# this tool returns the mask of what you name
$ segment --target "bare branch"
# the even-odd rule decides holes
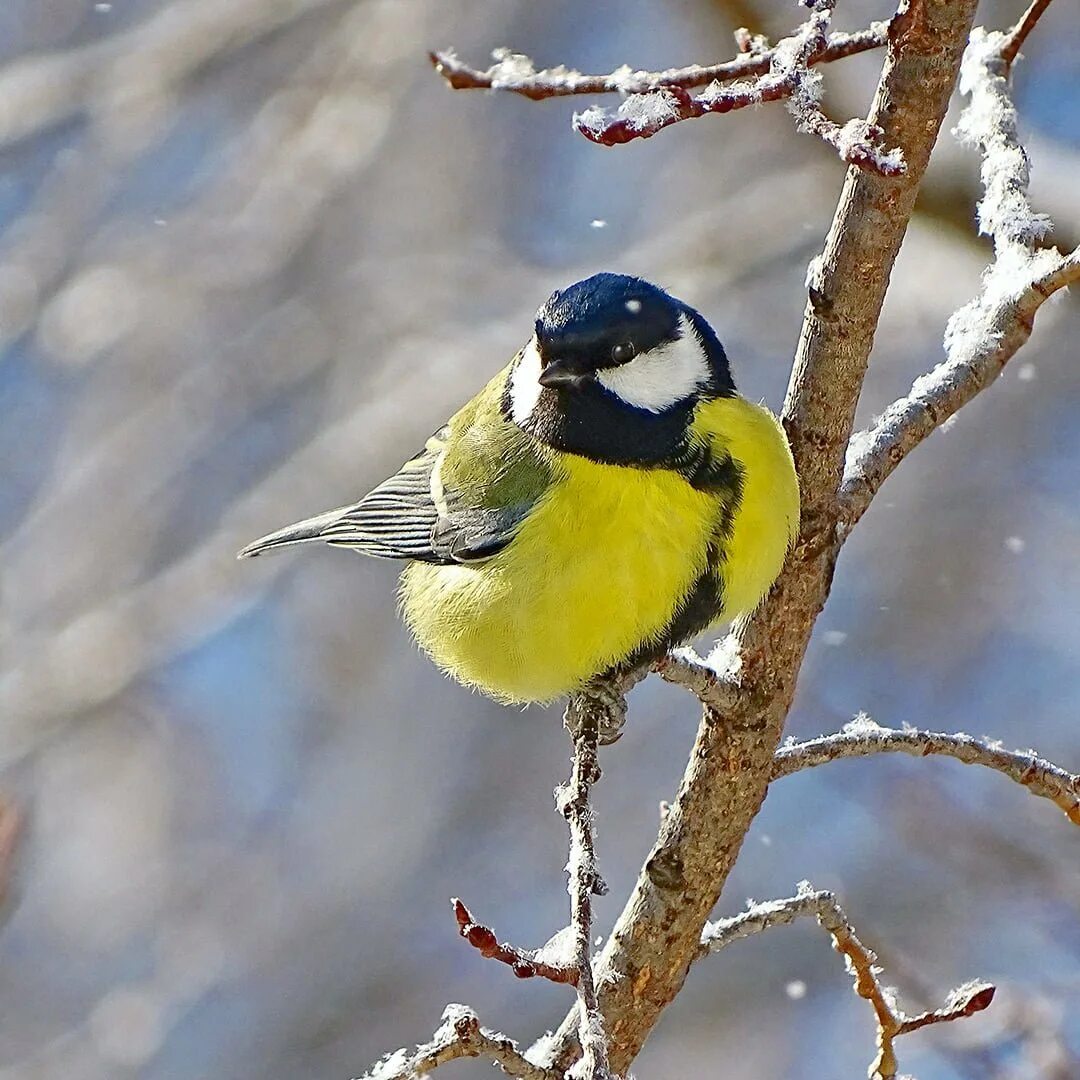
[[[483,71],[462,63],[452,50],[432,51],[429,57],[435,69],[453,89],[494,89],[518,94],[536,100],[564,96],[614,93],[627,94],[645,93],[662,88],[689,88],[768,74],[771,58],[770,52],[746,52],[732,60],[712,65],[692,65],[660,71],[635,70],[626,65],[606,75],[585,74],[565,67],[537,70],[530,57],[501,48],[493,53],[496,64]],[[887,43],[887,22],[875,22],[865,29],[852,33],[834,33],[829,36],[824,48],[814,52],[806,62],[811,65],[823,64],[882,47]]]
[[[729,88],[716,81],[695,97],[681,86],[668,86],[628,96],[614,112],[596,105],[573,117],[574,128],[594,142],[610,146],[653,135],[675,123],[713,113],[722,113],[785,98],[800,131],[816,135],[835,148],[844,162],[892,176],[901,175],[905,167],[899,150],[881,151],[882,130],[858,118],[841,126],[825,116],[818,105],[821,93],[820,76],[808,70],[812,57],[825,51],[834,0],[815,0],[810,19],[768,52],[769,71],[752,82]]]
[[[1008,34],[1000,52],[1000,56],[1007,69],[1011,67],[1026,39],[1051,3],[1051,0],[1033,0],[1020,20]]]
[[[982,178],[985,194],[979,206],[979,230],[993,238],[996,257],[984,276],[981,294],[951,317],[945,336],[946,359],[915,383],[908,395],[891,404],[871,426],[851,439],[841,494],[843,527],[848,530],[860,519],[883,482],[914,447],[996,379],[1008,361],[1030,336],[1036,312],[1053,293],[1080,279],[1080,248],[1067,255],[1036,247],[1051,227],[1048,218],[1033,211],[1027,199],[1030,163],[1017,134],[1017,115],[1008,93],[1006,50],[1025,23],[1038,18],[1035,5],[1011,34],[975,29],[963,62],[960,89],[971,98],[956,131],[962,141],[977,146],[983,155]]]
[[[465,1057],[486,1057],[501,1066],[503,1072],[520,1080],[563,1080],[563,1073],[532,1064],[517,1048],[515,1043],[504,1035],[481,1027],[475,1013],[466,1006],[451,1003],[444,1011],[442,1024],[430,1041],[415,1048],[412,1054],[403,1048],[387,1056],[365,1073],[361,1080],[417,1080],[443,1064]]]
[[[572,771],[568,782],[555,790],[556,805],[568,822],[570,831],[570,851],[567,865],[575,964],[577,968],[578,1013],[578,1037],[582,1053],[582,1065],[574,1074],[584,1080],[613,1080],[608,1058],[608,1046],[603,1015],[599,1009],[592,965],[591,897],[595,894],[601,895],[607,890],[596,869],[592,810],[589,799],[591,787],[600,777],[597,750],[600,730],[611,725],[611,711],[598,696],[574,695],[566,709],[566,727],[573,733],[574,747]]]
[[[579,973],[575,967],[549,963],[542,956],[543,950],[524,950],[506,943],[500,943],[494,931],[485,925],[477,923],[464,903],[459,898],[452,898],[451,902],[461,935],[485,958],[494,959],[511,967],[518,978],[540,977],[552,982],[577,985]]]
[[[916,729],[900,730],[879,726],[867,717],[860,716],[842,731],[800,743],[789,743],[780,748],[775,756],[772,778],[776,779],[835,760],[887,752],[900,752],[915,756],[944,755],[966,764],[978,764],[995,770],[1027,788],[1034,795],[1048,799],[1057,805],[1074,824],[1080,825],[1080,775],[1071,773],[1036,755],[1034,751],[1007,751],[995,742],[960,733],[949,734]]]
[[[705,925],[700,944],[701,955],[717,952],[735,941],[803,917],[814,916],[833,939],[834,948],[845,956],[858,995],[871,1003],[876,1017],[878,1054],[870,1069],[871,1080],[892,1080],[899,1069],[893,1041],[900,1036],[933,1024],[953,1021],[983,1011],[993,1000],[995,987],[987,983],[973,982],[957,988],[940,1009],[912,1016],[906,1015],[896,1002],[894,993],[880,984],[875,954],[859,939],[834,894],[827,891],[814,891],[808,882],[801,882],[795,897],[752,905],[745,913]]]

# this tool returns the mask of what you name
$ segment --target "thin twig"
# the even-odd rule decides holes
[[[889,752],[898,752],[916,756],[940,755],[950,757],[965,764],[977,764],[996,770],[1026,788],[1034,795],[1050,800],[1062,810],[1071,822],[1080,825],[1080,775],[1071,773],[1036,755],[1034,751],[1007,751],[996,742],[978,739],[963,733],[951,734],[915,729],[900,730],[879,726],[867,717],[859,716],[842,731],[799,743],[790,743],[780,748],[775,755],[772,778],[776,779],[835,760]]]
[[[1052,0],[1033,0],[1020,20],[1008,34],[1001,49],[1000,55],[1007,69],[1011,67],[1025,41],[1050,4]]]
[[[599,732],[604,723],[604,706],[600,700],[590,696],[577,695],[572,697],[566,713],[566,727],[573,732],[574,749],[571,775],[568,782],[555,790],[556,805],[568,822],[570,834],[570,852],[567,866],[575,965],[578,972],[576,984],[579,1002],[578,1036],[582,1052],[582,1065],[576,1075],[585,1080],[612,1080],[604,1021],[598,1005],[592,965],[592,896],[606,891],[596,867],[590,789],[601,776],[597,753]]]
[[[814,916],[833,939],[834,948],[846,958],[857,994],[871,1003],[876,1017],[878,1054],[870,1069],[871,1080],[892,1080],[899,1069],[893,1041],[900,1036],[933,1024],[953,1021],[983,1011],[993,1000],[995,987],[982,981],[969,983],[952,991],[944,1007],[910,1017],[898,1006],[892,991],[882,986],[879,980],[875,954],[859,939],[834,894],[827,891],[814,891],[808,882],[801,882],[795,897],[751,905],[747,911],[737,916],[705,925],[699,949],[702,955],[716,952],[735,941],[803,917]]]
[[[459,898],[453,898],[451,902],[461,935],[483,956],[510,966],[518,978],[538,977],[557,983],[577,984],[579,973],[576,967],[551,963],[542,957],[542,950],[524,950],[506,943],[500,943],[494,931],[485,925],[477,923],[464,903]]]
[[[890,405],[869,427],[850,440],[841,494],[842,526],[847,533],[861,517],[881,485],[908,453],[993,381],[1030,336],[1036,311],[1057,291],[1080,280],[1080,248],[1065,256],[1055,248],[1037,247],[1051,227],[1048,217],[1035,212],[1028,202],[1029,162],[1018,135],[1016,111],[1009,96],[1007,50],[1018,35],[1021,41],[1045,8],[1035,4],[1010,34],[973,29],[961,70],[960,90],[970,98],[955,132],[962,141],[978,148],[982,156],[982,181],[985,193],[978,210],[979,230],[993,239],[996,256],[984,276],[980,294],[951,317],[945,336],[946,358],[928,374],[916,380],[909,394]]]
[[[483,71],[463,63],[452,50],[431,51],[429,55],[432,65],[453,89],[495,89],[518,94],[534,100],[564,96],[614,93],[627,94],[645,93],[661,88],[689,88],[763,75],[769,72],[771,57],[769,52],[745,53],[729,61],[710,65],[692,65],[660,71],[635,70],[626,65],[606,75],[586,74],[563,67],[537,70],[530,57],[500,48],[492,54],[497,63]],[[876,22],[855,33],[833,33],[823,48],[814,52],[807,61],[810,65],[823,64],[882,47],[887,43],[888,23]]]
[[[534,1065],[517,1048],[514,1042],[502,1034],[481,1027],[475,1012],[466,1006],[452,1003],[444,1010],[442,1024],[429,1042],[419,1045],[411,1053],[403,1047],[384,1058],[365,1073],[361,1080],[418,1080],[441,1065],[465,1057],[486,1057],[498,1064],[507,1075],[523,1080],[564,1080],[562,1072]]]
[[[680,649],[664,656],[653,665],[653,669],[666,681],[689,690],[703,703],[722,713],[733,705],[739,693],[738,684],[728,671],[714,665],[712,658],[706,659],[699,657],[689,649]]]

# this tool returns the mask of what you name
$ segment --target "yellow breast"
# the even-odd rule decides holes
[[[662,470],[645,470],[596,464],[583,458],[563,456],[557,468],[561,474],[528,518],[511,545],[481,566],[410,564],[403,574],[402,602],[405,618],[421,645],[450,675],[508,702],[548,701],[572,690],[661,634],[681,601],[706,568],[707,549],[716,524],[715,499],[693,490],[679,475]]]

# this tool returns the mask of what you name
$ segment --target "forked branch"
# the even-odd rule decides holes
[[[1017,132],[1017,114],[1009,95],[1008,72],[1020,46],[1049,3],[1037,0],[1010,33],[974,29],[961,67],[960,90],[970,99],[955,130],[959,139],[981,151],[984,193],[978,213],[980,231],[994,240],[995,258],[984,275],[980,294],[951,317],[945,336],[946,359],[915,382],[908,394],[889,406],[869,428],[851,437],[841,494],[841,527],[849,531],[864,513],[882,483],[913,448],[995,380],[1031,333],[1036,312],[1051,295],[1080,279],[1080,249],[1067,254],[1037,245],[1052,228],[1047,216],[1034,212],[1028,200],[1029,160]]]
[[[905,167],[899,150],[881,150],[882,131],[858,117],[840,125],[826,117],[819,107],[821,77],[810,66],[887,44],[890,26],[878,23],[856,35],[828,36],[834,0],[809,0],[810,18],[774,47],[756,49],[725,64],[646,72],[622,68],[606,76],[589,76],[561,67],[538,72],[529,57],[503,49],[495,54],[496,65],[483,72],[464,66],[451,52],[431,53],[432,63],[454,89],[486,88],[512,91],[536,99],[573,94],[620,92],[626,97],[614,111],[595,105],[573,116],[574,129],[592,141],[609,146],[649,137],[674,124],[714,113],[724,113],[771,101],[786,100],[800,131],[816,135],[835,149],[844,162],[892,176],[901,175]],[[690,88],[704,85],[705,89],[693,95]],[[728,87],[732,80],[747,80]]]
[[[876,956],[858,937],[833,892],[813,890],[808,882],[801,882],[795,897],[751,905],[747,911],[737,916],[706,925],[701,940],[701,955],[719,951],[734,941],[812,915],[832,938],[834,948],[844,956],[857,994],[872,1004],[876,1020],[878,1053],[870,1068],[870,1080],[891,1080],[897,1075],[898,1065],[894,1043],[897,1038],[924,1027],[970,1016],[987,1008],[993,1000],[995,987],[983,982],[968,983],[954,990],[940,1009],[908,1016],[897,1003],[894,992],[879,982]]]
[[[485,1057],[499,1065],[504,1073],[519,1080],[563,1080],[563,1073],[532,1064],[518,1049],[513,1041],[500,1033],[482,1028],[475,1013],[465,1005],[450,1004],[444,1011],[442,1024],[429,1041],[418,1046],[412,1051],[402,1048],[384,1058],[363,1075],[362,1080],[417,1080],[445,1063],[467,1057]]]

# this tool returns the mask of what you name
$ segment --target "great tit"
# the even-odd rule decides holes
[[[533,333],[519,353],[398,472],[359,501],[272,532],[242,550],[240,557],[316,540],[384,559],[405,560],[399,595],[404,618],[419,643],[443,671],[505,703],[547,702],[582,688],[604,672],[658,659],[670,648],[757,606],[779,573],[799,523],[799,488],[790,449],[778,420],[765,408],[737,395],[723,346],[700,313],[641,278],[602,272],[554,293],[538,310]]]

